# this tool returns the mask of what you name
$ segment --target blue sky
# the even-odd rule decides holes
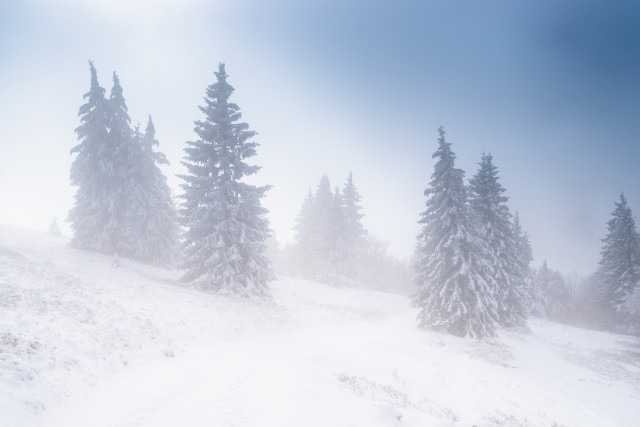
[[[255,162],[263,167],[256,181],[274,185],[265,202],[277,237],[283,242],[292,239],[291,226],[306,193],[326,171],[334,185],[342,185],[351,169],[363,198],[366,227],[388,243],[391,251],[406,258],[412,251],[425,198],[422,194],[432,171],[438,125],[443,125],[468,179],[474,174],[482,152],[492,152],[513,210],[519,210],[524,228],[530,233],[537,264],[546,258],[552,268],[589,273],[595,269],[608,218],[620,191],[624,191],[634,212],[640,211],[640,25],[640,6],[631,1],[395,1],[323,1],[77,0],[29,0],[5,4],[0,19],[1,96],[0,159],[0,222],[45,229],[54,215],[63,220],[73,201],[68,176],[78,109],[89,84],[88,59],[94,60],[102,87],[111,90],[111,73],[117,70],[133,121],[145,122],[148,113],[153,116],[160,145],[172,164],[165,172],[176,189],[185,140],[193,139],[193,121],[202,118],[197,108],[219,62],[225,62],[236,92],[234,98],[261,144]]]

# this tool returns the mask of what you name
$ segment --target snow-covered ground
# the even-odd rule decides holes
[[[111,258],[69,248],[66,239],[4,226],[0,228],[0,426],[366,426],[640,426],[640,339],[579,329],[532,319],[529,331],[500,331],[500,338],[491,344],[418,330],[406,297],[374,291],[334,288],[284,277],[273,284],[274,303],[265,305],[231,299],[185,288],[175,280],[180,273],[124,260],[121,267],[112,267]]]

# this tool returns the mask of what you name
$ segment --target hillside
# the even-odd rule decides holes
[[[502,330],[496,342],[481,342],[418,330],[406,297],[374,291],[335,288],[284,277],[272,284],[274,303],[265,305],[225,298],[186,288],[177,282],[178,272],[122,260],[120,268],[112,266],[111,258],[69,248],[66,239],[4,226],[0,228],[0,427],[9,426],[367,426],[639,426],[640,422],[640,339],[579,329],[538,320],[530,320],[530,331]]]

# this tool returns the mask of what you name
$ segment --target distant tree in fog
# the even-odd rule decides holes
[[[302,206],[295,225],[296,241],[293,265],[291,270],[296,274],[309,279],[336,285],[355,285],[358,281],[358,264],[365,249],[365,231],[361,223],[362,217],[359,194],[353,182],[353,177],[350,173],[342,192],[336,186],[332,193],[329,178],[323,174],[315,193],[310,191]]]
[[[353,175],[350,171],[347,180],[343,187],[342,196],[345,222],[344,239],[343,243],[344,249],[342,254],[345,267],[345,276],[351,278],[357,278],[356,267],[362,257],[362,251],[367,246],[365,240],[366,232],[362,224],[362,219],[364,216],[360,203],[361,197],[353,181]]]
[[[545,260],[540,268],[536,271],[535,278],[536,287],[540,290],[542,297],[542,302],[543,310],[542,317],[552,320],[568,323],[572,323],[574,316],[574,296],[571,288],[560,272],[549,268]]]
[[[530,267],[533,260],[533,253],[529,237],[527,233],[523,231],[520,222],[519,212],[515,212],[513,220],[513,232],[516,242],[516,261],[520,270],[524,276],[524,303],[527,313],[533,315],[540,317],[544,315],[544,306],[542,292],[535,282],[533,269]]]
[[[506,326],[524,325],[526,321],[526,311],[525,307],[526,291],[525,287],[528,274],[528,266],[520,256],[527,256],[520,253],[519,243],[515,236],[510,212],[506,203],[509,198],[502,194],[506,191],[499,182],[497,167],[494,164],[491,154],[482,154],[479,170],[469,183],[470,197],[470,203],[474,217],[475,224],[489,251],[492,268],[492,277],[498,286],[495,296],[497,304],[498,321],[501,325]]]
[[[126,162],[128,170],[123,188],[123,196],[127,214],[123,226],[127,228],[122,238],[126,241],[127,250],[120,252],[133,258],[157,263],[168,264],[175,261],[178,237],[177,212],[171,196],[171,190],[164,175],[159,166],[168,162],[164,154],[153,149],[160,144],[155,138],[155,128],[150,116],[144,134],[140,133],[138,125],[135,129],[131,146],[131,151]]]
[[[439,130],[438,148],[433,156],[437,161],[428,188],[424,191],[427,198],[426,209],[421,215],[422,230],[417,237],[417,251],[414,265],[417,273],[414,283],[417,289],[412,296],[412,305],[419,309],[418,320],[420,326],[461,336],[468,335],[479,338],[494,335],[498,318],[496,297],[497,287],[494,281],[490,263],[491,255],[481,235],[475,230],[467,199],[467,190],[463,181],[464,171],[455,167],[455,155],[451,149],[451,143],[445,142],[445,133],[442,126]]]
[[[230,295],[261,299],[270,297],[268,283],[272,277],[271,269],[266,255],[266,242],[270,233],[266,216],[267,210],[261,206],[261,200],[269,186],[258,187],[247,183],[242,179],[257,172],[260,167],[247,164],[245,160],[255,155],[257,143],[251,141],[255,134],[246,123],[239,122],[241,115],[239,107],[228,101],[234,89],[228,82],[224,64],[220,64],[216,76],[217,81],[206,89],[205,106],[199,108],[205,115],[204,121],[196,121],[195,131],[199,139],[188,143],[184,163],[188,173],[180,177],[184,180],[180,216],[186,231],[184,235],[184,266],[187,270],[181,279],[198,287],[213,290]]]
[[[54,216],[50,224],[48,229],[49,233],[50,234],[54,236],[59,236],[62,234],[61,233],[56,216]]]
[[[608,223],[608,231],[606,237],[602,240],[603,245],[599,267],[593,278],[600,286],[600,303],[611,316],[610,322],[619,322],[624,315],[626,301],[632,295],[640,280],[640,238],[637,232],[631,210],[624,195],[621,192],[619,202],[616,202],[612,217]]]

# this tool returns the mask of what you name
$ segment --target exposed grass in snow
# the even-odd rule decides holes
[[[636,338],[579,329],[538,320],[530,320],[529,331],[501,330],[497,341],[481,342],[416,329],[414,312],[402,296],[358,289],[338,289],[284,277],[273,284],[274,303],[265,305],[222,297],[186,288],[177,282],[178,272],[123,260],[119,268],[112,267],[111,258],[69,248],[66,239],[8,227],[0,227],[0,426],[228,426],[522,426],[640,426],[640,341]]]

